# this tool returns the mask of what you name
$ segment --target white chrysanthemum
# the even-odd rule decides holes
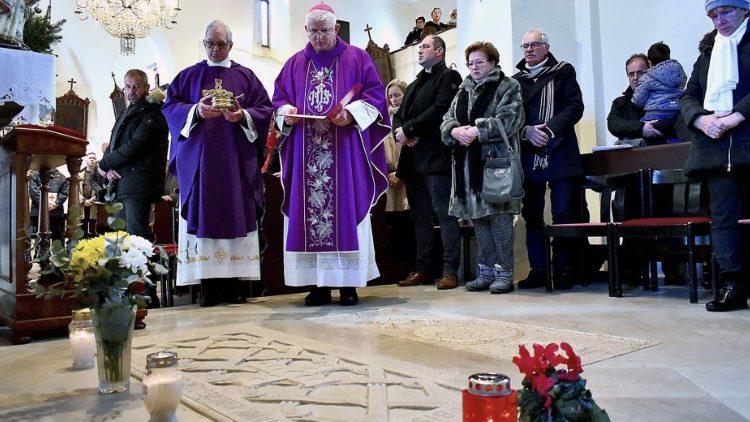
[[[120,266],[127,268],[134,273],[138,273],[147,274],[148,270],[147,264],[148,260],[147,256],[141,251],[136,248],[131,248],[124,252],[120,257]]]
[[[153,246],[151,242],[141,237],[133,235],[129,235],[125,240],[124,245],[124,249],[129,251],[135,249],[139,251],[146,256],[149,257],[153,255]]]

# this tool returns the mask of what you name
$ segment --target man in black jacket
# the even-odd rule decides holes
[[[409,32],[404,43],[405,46],[412,45],[410,44],[416,43],[422,39],[422,32],[425,25],[425,20],[424,16],[418,16],[415,21],[416,25],[413,30]]]
[[[626,62],[626,73],[629,83],[628,87],[621,96],[613,100],[610,112],[607,119],[608,131],[622,142],[629,143],[642,138],[642,141],[633,146],[646,146],[664,144],[668,138],[673,138],[677,136],[672,127],[659,126],[655,120],[644,122],[640,121],[644,114],[644,110],[632,102],[633,93],[640,78],[650,66],[646,55],[639,53],[631,55]],[[667,133],[663,133],[666,129]]]
[[[126,220],[128,233],[154,240],[148,228],[151,204],[158,201],[162,196],[168,145],[168,129],[166,121],[161,111],[161,105],[157,99],[148,95],[149,87],[147,76],[143,71],[131,69],[124,76],[124,90],[130,105],[118,118],[112,131],[109,146],[98,166],[99,173],[114,183],[115,201],[123,203],[122,217]]]
[[[563,61],[559,62],[549,51],[549,42],[547,34],[540,30],[533,30],[526,33],[521,41],[524,57],[517,65],[519,72],[513,76],[521,85],[527,122],[521,132],[521,144],[525,191],[522,213],[526,223],[527,235],[526,243],[531,271],[526,279],[519,282],[519,289],[540,287],[546,284],[546,270],[544,223],[545,195],[549,184],[552,216],[555,224],[579,222],[583,218],[580,201],[582,167],[578,144],[574,126],[582,116],[584,108],[581,91],[576,79],[576,72],[572,65]],[[571,289],[572,273],[570,258],[571,245],[562,245],[556,241],[553,257],[553,280],[556,289]]]
[[[444,57],[446,48],[443,40],[437,36],[426,36],[419,46],[419,64],[424,68],[407,88],[400,108],[393,121],[395,139],[404,145],[395,175],[406,182],[406,190],[417,239],[416,268],[406,279],[399,282],[399,286],[411,286],[430,283],[430,251],[433,229],[433,212],[437,214],[440,224],[443,249],[443,276],[437,285],[437,289],[449,289],[457,287],[457,274],[460,264],[459,243],[459,226],[456,218],[448,215],[448,207],[451,185],[450,149],[441,141],[440,128],[443,116],[448,110],[462,80],[458,72],[447,68]]]

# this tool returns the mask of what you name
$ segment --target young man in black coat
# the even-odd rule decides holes
[[[148,79],[145,73],[136,69],[130,69],[124,77],[124,90],[130,105],[117,119],[111,134],[110,144],[98,166],[98,172],[114,184],[115,201],[123,203],[123,218],[127,221],[127,233],[154,240],[148,227],[151,205],[159,200],[162,195],[168,147],[168,129],[166,121],[161,111],[161,105],[157,99],[148,95],[149,91]]]
[[[450,149],[441,141],[440,126],[444,115],[448,110],[462,80],[460,74],[454,70],[448,69],[445,63],[445,43],[439,36],[426,36],[419,46],[419,63],[424,68],[407,88],[401,106],[393,119],[394,138],[403,145],[396,173],[397,177],[406,181],[406,190],[417,239],[416,268],[406,279],[399,282],[399,286],[411,286],[430,283],[430,252],[433,229],[433,212],[437,214],[440,224],[443,249],[443,276],[437,285],[437,289],[449,289],[457,287],[457,273],[460,265],[458,220],[448,214],[451,185]]]

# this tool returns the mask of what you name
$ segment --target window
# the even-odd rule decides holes
[[[261,35],[260,33],[261,46],[266,48],[270,47],[269,42],[269,35],[270,31],[269,24],[269,0],[260,0],[260,27]]]

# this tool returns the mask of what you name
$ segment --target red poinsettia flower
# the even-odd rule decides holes
[[[519,356],[512,357],[512,361],[519,369],[525,376],[525,378],[531,379],[531,378],[536,370],[534,360],[531,356],[525,345],[519,345]]]
[[[574,373],[579,374],[583,372],[581,361],[580,357],[576,355],[571,346],[565,342],[561,342],[560,346],[567,356],[564,362],[567,366],[569,371],[576,372]]]

